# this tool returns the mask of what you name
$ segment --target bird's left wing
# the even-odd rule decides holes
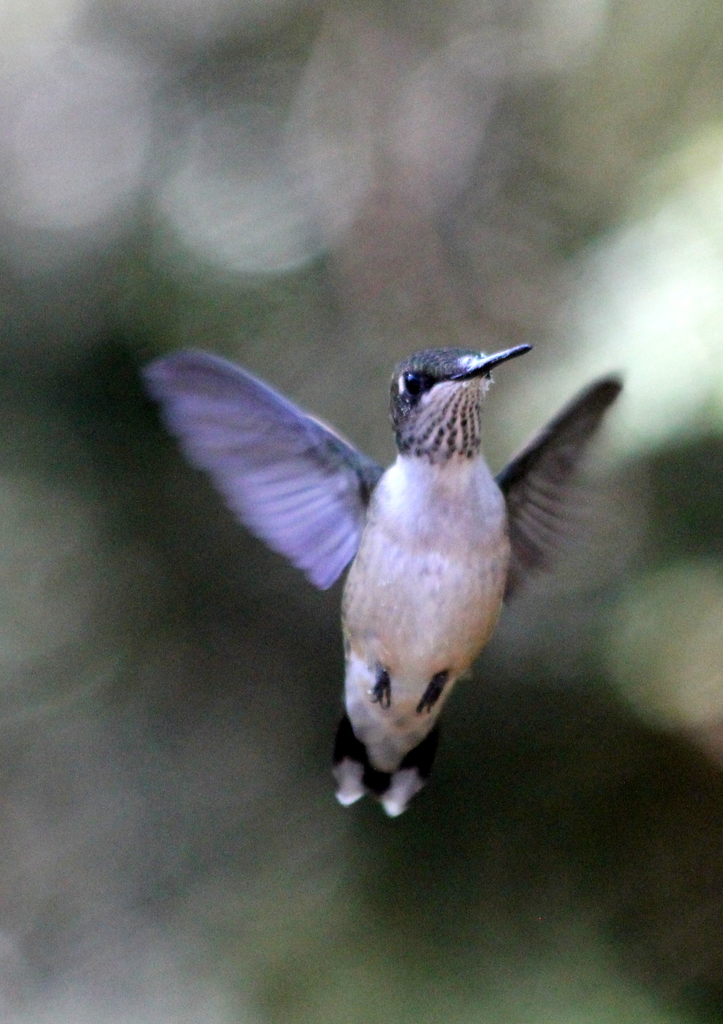
[[[592,383],[553,419],[508,465],[496,478],[508,506],[511,555],[506,594],[507,598],[531,570],[548,566],[575,518],[572,486],[575,474],[590,440],[599,426],[606,411],[619,395],[623,385],[617,377],[607,377]]]
[[[310,581],[323,590],[331,586],[355,555],[364,525],[369,497],[383,471],[379,465],[356,450],[349,443],[243,369],[223,359],[198,351],[183,351],[153,362],[143,370],[148,392],[160,404],[164,421],[192,464],[207,472],[233,512],[251,531],[305,572]]]

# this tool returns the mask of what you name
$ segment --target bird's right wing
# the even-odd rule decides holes
[[[148,392],[160,405],[166,427],[176,436],[190,463],[207,472],[235,515],[256,535],[302,570],[312,583],[324,590],[332,585],[356,553],[365,521],[368,501],[383,469],[331,430],[266,385],[233,363],[200,351],[182,351],[152,363],[143,370]]]
[[[598,428],[606,411],[619,395],[623,385],[617,377],[607,377],[592,383],[553,419],[508,465],[496,478],[507,502],[511,555],[506,594],[507,598],[528,574],[535,569],[548,567],[574,521],[573,483],[575,474],[590,440]]]

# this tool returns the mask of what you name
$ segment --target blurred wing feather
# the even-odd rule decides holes
[[[610,376],[593,383],[579,395],[538,435],[522,450],[497,477],[497,482],[506,499],[508,509],[511,557],[506,596],[514,592],[530,571],[549,566],[574,520],[572,504],[574,476],[589,442],[598,428],[606,411],[619,395],[622,385],[619,379]]]
[[[207,472],[235,515],[257,536],[300,568],[317,587],[324,589],[332,585],[355,555],[364,525],[369,498],[383,470],[327,427],[313,418],[262,382],[230,362],[202,352],[186,351],[155,361],[143,370],[148,392],[160,404],[165,425],[177,438],[190,463]]]

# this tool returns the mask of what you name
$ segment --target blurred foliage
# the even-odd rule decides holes
[[[680,1024],[723,1019],[723,343],[723,8],[712,2],[565,0],[318,3],[278,0],[3,0],[0,4],[0,422],[0,1017],[14,1024],[405,1022]],[[235,524],[207,482],[183,463],[139,386],[138,367],[158,353],[195,345],[235,358],[332,423],[383,462],[393,455],[386,405],[389,369],[412,349],[447,343],[491,349],[531,340],[536,352],[500,375],[486,408],[486,450],[495,469],[594,373],[622,370],[627,388],[594,461],[586,537],[504,613],[497,636],[449,705],[435,776],[404,817],[389,822],[369,800],[344,812],[333,800],[328,754],[342,698],[337,588],[322,595]]]

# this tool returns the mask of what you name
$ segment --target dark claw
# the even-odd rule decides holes
[[[438,700],[447,682],[449,675],[449,671],[445,670],[438,673],[432,678],[416,708],[416,713],[421,714],[425,709],[428,713]]]
[[[377,703],[384,709],[389,708],[391,703],[391,682],[388,671],[380,668],[377,673],[377,680],[371,692],[371,698],[372,702]]]

